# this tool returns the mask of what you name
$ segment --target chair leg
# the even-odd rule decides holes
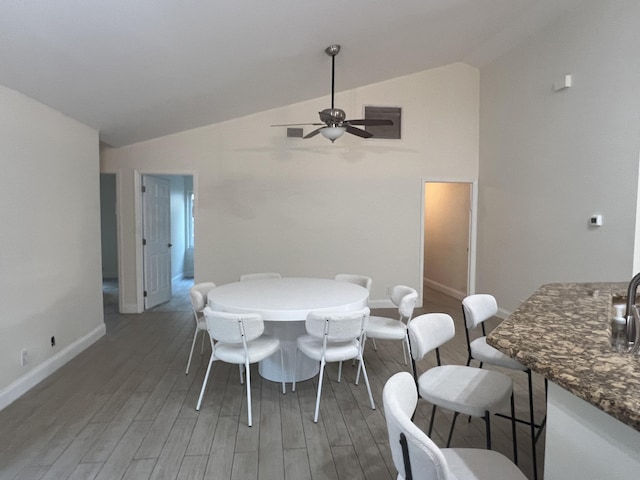
[[[547,415],[545,414],[542,421],[541,421],[540,425],[537,426],[538,430],[536,434],[536,442],[539,440],[540,436],[541,436],[546,424]],[[546,404],[548,397],[548,379],[546,378],[544,379],[545,391],[545,404]]]
[[[407,360],[407,353],[409,350],[408,340],[406,336],[405,339],[402,340],[403,358],[405,366],[406,365],[408,365]]]
[[[239,368],[240,384],[244,384],[243,373],[243,364],[239,364]]]
[[[529,397],[530,423],[531,442],[532,450],[532,460],[533,466],[534,480],[537,480],[538,476],[537,467],[537,460],[536,441],[537,443],[536,429],[534,416],[533,395],[532,373],[530,369],[527,370],[528,380]]]
[[[362,356],[360,356],[359,361],[360,361],[359,366],[361,366],[367,389],[372,409],[375,410],[375,404],[373,399],[368,377]]]
[[[484,416],[486,428],[486,446],[487,450],[491,450],[491,438],[490,417],[490,412],[486,411]]]
[[[321,361],[319,377],[316,403],[314,417],[314,423],[318,423],[319,408],[322,388],[322,384],[325,364],[324,357]]]
[[[377,351],[377,347],[376,345],[375,338],[372,338],[373,346],[374,346],[374,350]]]
[[[196,407],[196,411],[199,411],[200,409],[204,393],[206,389],[207,384],[210,372],[214,359],[212,354],[210,359],[201,390],[198,401]]]
[[[459,414],[459,412],[454,412],[454,415],[453,420],[451,425],[450,430],[448,437],[447,444],[446,443],[448,449],[449,448],[451,441],[453,433],[455,426],[456,421]]]
[[[284,366],[283,353],[282,349],[280,349],[281,363],[281,370],[283,373],[281,381],[282,381],[282,388],[283,394],[286,394],[286,389],[284,375]]]
[[[340,361],[339,364],[339,369],[338,373],[337,382],[340,383],[341,381],[342,365],[342,361]]]
[[[296,351],[295,358],[293,375],[292,386],[292,391],[295,392],[296,386],[296,377],[298,361],[298,354],[299,350],[297,348]]]
[[[248,426],[251,427],[252,425],[252,412],[251,395],[250,372],[250,365],[247,358],[247,360],[245,364],[246,378],[247,401],[248,417]]]
[[[511,409],[512,436],[514,461],[515,464],[518,465],[517,436],[516,429],[515,406],[514,393],[512,392],[510,401]]]
[[[204,352],[205,338],[206,331],[203,331],[203,334],[201,346],[201,356]]]
[[[430,438],[431,436],[434,423],[435,415],[437,406],[434,404],[432,407],[432,412],[429,426],[428,435]]]
[[[366,340],[367,340],[367,336],[365,335],[363,338],[361,347],[361,351],[363,352],[364,355]],[[356,358],[353,358],[352,361],[352,366],[356,365],[355,364]],[[371,340],[375,342],[375,339],[373,339]]]
[[[199,331],[198,328],[196,328],[191,348],[185,373],[185,375],[188,375],[194,349],[197,337]]]
[[[361,357],[356,357],[352,360],[352,364],[357,360],[355,359],[361,358],[364,354],[364,349],[366,342],[367,338],[365,334],[362,344],[361,349]],[[361,364],[360,365],[359,363],[355,382],[355,386],[359,384],[360,373],[361,371]],[[374,343],[375,345],[375,339],[371,339]]]

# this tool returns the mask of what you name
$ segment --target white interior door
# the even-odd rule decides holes
[[[145,310],[167,301],[171,299],[171,263],[170,194],[170,184],[169,180],[144,174],[142,178],[143,230],[143,246]]]

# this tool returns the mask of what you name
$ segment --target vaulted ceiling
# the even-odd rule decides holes
[[[344,90],[459,61],[480,67],[584,0],[238,0],[6,0],[0,3],[0,84],[20,92],[99,130],[101,141],[113,146],[124,145],[330,94],[330,60],[323,51],[329,44],[340,43],[343,49],[336,59],[336,91]]]

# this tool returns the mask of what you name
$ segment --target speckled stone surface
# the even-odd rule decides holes
[[[488,343],[546,378],[640,432],[640,357],[614,351],[610,346],[610,321],[614,314],[613,299],[626,296],[627,283],[586,283],[543,285],[525,302],[493,331],[488,336]],[[615,303],[625,303],[619,300]]]

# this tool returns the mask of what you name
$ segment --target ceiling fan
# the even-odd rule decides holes
[[[374,137],[372,133],[365,130],[354,127],[354,125],[363,126],[384,126],[393,125],[393,121],[386,119],[357,119],[347,120],[344,110],[334,107],[335,69],[335,57],[340,51],[340,45],[331,45],[325,49],[325,53],[332,58],[331,108],[325,109],[319,112],[319,116],[322,123],[306,123],[271,125],[274,126],[296,126],[309,125],[321,127],[314,130],[303,137],[305,139],[313,137],[319,133],[332,142],[332,143],[346,132],[364,138]]]

